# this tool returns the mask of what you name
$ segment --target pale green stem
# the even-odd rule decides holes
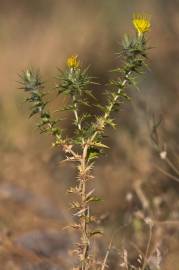
[[[131,71],[129,71],[128,74],[126,74],[124,81],[122,83],[122,87],[118,89],[117,93],[116,94],[113,98],[113,99],[110,104],[108,108],[107,113],[106,111],[103,117],[103,123],[102,123],[104,126],[106,121],[110,115],[115,104],[119,97],[119,95],[122,89],[126,84],[131,73]],[[97,135],[99,131],[95,131],[95,132],[91,138],[91,141],[93,141]]]
[[[73,97],[73,101],[74,109],[73,110],[76,122],[78,128],[81,132],[81,123],[79,121],[78,110],[76,101],[76,97],[74,95]]]

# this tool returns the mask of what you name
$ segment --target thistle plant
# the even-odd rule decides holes
[[[94,180],[93,171],[96,159],[100,157],[108,146],[104,143],[104,139],[107,125],[115,129],[116,126],[114,112],[118,111],[122,103],[130,98],[127,93],[126,90],[129,85],[136,85],[136,75],[140,75],[143,71],[146,65],[147,53],[148,48],[145,34],[150,30],[150,19],[145,16],[139,15],[134,17],[132,21],[136,34],[132,37],[125,35],[120,49],[118,53],[123,61],[123,65],[114,69],[116,77],[104,85],[105,91],[105,105],[101,104],[101,101],[96,99],[93,89],[95,83],[93,78],[89,74],[89,69],[83,67],[77,55],[73,55],[67,59],[66,67],[62,70],[58,70],[58,73],[56,86],[57,96],[67,96],[67,104],[60,108],[59,113],[65,111],[67,115],[73,116],[71,128],[73,134],[69,136],[69,130],[62,129],[63,119],[56,118],[54,113],[50,113],[48,109],[48,94],[45,90],[45,85],[41,78],[40,74],[31,69],[27,69],[21,76],[21,81],[22,87],[28,96],[26,100],[31,106],[30,117],[38,114],[39,120],[37,125],[41,133],[47,133],[54,138],[53,146],[64,152],[65,156],[65,161],[73,162],[76,166],[77,170],[77,176],[74,182],[74,186],[68,188],[68,192],[74,194],[76,199],[72,201],[71,206],[74,218],[74,224],[69,225],[74,229],[78,231],[80,236],[80,240],[76,245],[75,252],[78,256],[79,262],[75,269],[85,270],[92,269],[94,260],[91,247],[92,243],[91,238],[102,232],[96,227],[96,219],[91,213],[92,204],[101,200],[95,194],[95,189],[91,187]],[[93,108],[98,108],[98,113],[89,113],[94,112]],[[102,270],[105,267],[103,263]]]

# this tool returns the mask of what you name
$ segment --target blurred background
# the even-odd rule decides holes
[[[135,34],[130,21],[133,13],[146,13],[152,15],[152,31],[147,35],[151,49],[149,53],[149,67],[145,74],[141,76],[139,84],[140,90],[128,89],[133,101],[124,104],[119,115],[115,115],[120,128],[116,131],[107,131],[110,136],[108,142],[111,148],[97,164],[94,174],[96,178],[95,186],[96,192],[105,200],[94,210],[100,218],[99,225],[103,227],[105,232],[105,240],[100,240],[101,250],[105,250],[111,237],[115,236],[114,244],[116,248],[111,251],[110,261],[112,269],[120,269],[121,255],[124,248],[128,250],[131,261],[136,265],[135,257],[145,251],[149,235],[149,218],[155,221],[152,230],[152,239],[150,247],[150,270],[159,269],[155,266],[161,258],[161,270],[178,270],[179,260],[179,202],[178,198],[179,186],[179,149],[178,145],[179,131],[179,109],[178,105],[179,93],[178,85],[179,63],[179,2],[163,0],[140,1],[104,0],[92,1],[78,0],[73,1],[55,0],[5,0],[0,0],[0,148],[0,250],[0,269],[8,270],[23,269],[69,269],[72,260],[69,253],[71,243],[76,241],[77,236],[63,229],[72,221],[69,212],[70,197],[66,193],[66,189],[75,182],[74,168],[59,164],[63,157],[57,149],[52,149],[50,137],[40,135],[35,128],[35,119],[28,120],[28,109],[24,101],[25,96],[19,88],[19,75],[26,67],[33,66],[40,70],[48,88],[54,88],[57,67],[63,68],[69,55],[78,54],[84,66],[90,64],[90,73],[105,83],[110,77],[110,70],[118,64],[115,53],[120,50],[120,42],[124,33]],[[162,160],[159,154],[154,148],[151,139],[151,133],[154,117],[163,120],[159,129],[161,145],[166,145],[162,152],[167,152],[170,161]],[[158,256],[153,254],[159,250]],[[66,122],[67,128],[71,124]]]

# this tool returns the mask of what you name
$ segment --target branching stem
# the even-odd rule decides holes
[[[128,79],[131,73],[131,71],[129,71],[126,75],[124,80],[123,81],[121,85],[121,88],[119,88],[116,94],[110,102],[111,103],[107,106],[108,110],[105,112],[103,118],[102,116],[103,123],[102,121],[102,126],[105,127],[106,121],[109,117],[115,104],[119,97],[121,91],[125,86],[128,81]],[[97,135],[100,131],[98,130],[96,130],[92,136],[91,138],[91,142],[93,142]]]

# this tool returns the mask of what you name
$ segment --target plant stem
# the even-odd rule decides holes
[[[125,87],[125,86],[128,81],[128,79],[131,73],[131,71],[129,71],[125,76],[125,77],[121,85],[121,88],[118,89],[116,94],[113,98],[108,106],[108,110],[105,112],[103,117],[102,117],[103,119],[102,126],[105,126],[106,121],[110,115],[115,104],[118,99],[120,94],[123,87]],[[96,130],[91,138],[92,143],[93,141],[99,132],[100,131]]]
[[[73,110],[76,122],[77,128],[78,126],[79,131],[81,131],[81,123],[79,121],[78,111],[76,98],[77,97],[73,96],[73,101],[74,109]]]
[[[89,206],[86,200],[86,194],[87,196],[86,188],[86,184],[89,178],[89,176],[86,172],[87,166],[88,165],[86,161],[88,147],[89,147],[88,143],[87,142],[84,146],[81,161],[79,168],[79,172],[80,172],[79,176],[81,195],[81,210],[83,210],[83,214],[80,218],[81,236],[82,243],[81,264],[81,270],[85,270],[89,269],[89,255],[90,239],[88,229],[88,224],[90,216],[89,211]],[[126,74],[125,78],[121,86],[118,90],[116,94],[113,98],[108,106],[108,110],[104,113],[103,119],[103,123],[101,123],[105,126],[106,121],[110,115],[115,104],[119,96],[122,89],[126,84],[128,80],[128,78],[131,72],[128,72],[128,74]],[[81,130],[81,126],[79,126],[78,116],[76,107],[75,106],[76,102],[74,102],[74,112],[76,120],[78,127],[79,130]],[[93,141],[97,135],[99,131],[95,131],[95,132],[89,141]]]
[[[88,232],[89,212],[89,206],[86,200],[87,195],[86,188],[86,184],[88,179],[88,175],[86,171],[87,167],[87,163],[86,161],[88,146],[89,145],[85,144],[83,151],[81,162],[79,169],[80,173],[80,179],[79,177],[80,182],[81,192],[81,210],[83,210],[83,213],[81,217],[80,216],[81,238],[82,244],[81,263],[81,269],[84,270],[88,269],[88,263],[89,251],[90,241]]]

